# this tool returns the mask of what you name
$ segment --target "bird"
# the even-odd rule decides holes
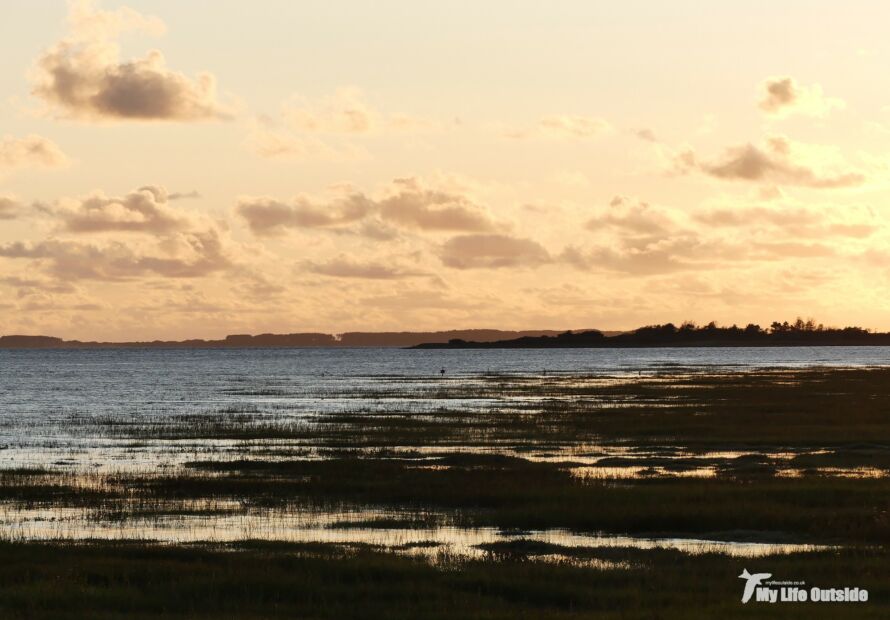
[[[758,573],[752,574],[747,571],[745,568],[739,578],[747,580],[743,593],[741,601],[746,604],[751,598],[756,588],[764,579],[768,579],[772,577],[772,573]]]

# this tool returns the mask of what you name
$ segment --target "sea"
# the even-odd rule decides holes
[[[389,411],[434,412],[438,409],[510,407],[508,398],[491,389],[492,381],[567,378],[615,380],[698,372],[740,373],[762,368],[851,367],[890,365],[890,347],[773,347],[769,348],[694,348],[414,350],[393,348],[0,350],[0,475],[4,470],[60,472],[78,485],[103,484],[108,477],[127,472],[144,475],[180,471],[191,461],[263,458],[282,450],[287,454],[312,455],[312,438],[290,443],[264,439],[210,439],[195,435],[152,435],[151,428],[180,430],[247,414],[250,424],[285,424],[342,412],[376,414]],[[0,505],[0,539],[58,539],[135,538],[165,542],[220,541],[262,538],[300,542],[366,543],[430,554],[445,550],[466,555],[480,554],[480,545],[520,538],[564,545],[670,547],[693,553],[714,552],[750,557],[768,554],[820,550],[814,545],[743,541],[638,538],[554,530],[518,533],[491,528],[470,528],[442,525],[423,529],[358,527],[342,523],[382,517],[359,507],[355,510],[262,512],[120,519],[99,518],[91,509],[8,503]],[[557,458],[552,455],[525,454],[526,458]]]

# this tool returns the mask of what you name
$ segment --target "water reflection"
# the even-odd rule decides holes
[[[221,543],[248,540],[259,540],[301,543],[323,543],[372,545],[394,551],[433,558],[440,554],[473,558],[485,557],[493,544],[535,542],[566,549],[563,554],[557,550],[541,555],[541,559],[567,559],[576,557],[579,551],[618,548],[631,548],[640,550],[671,549],[691,554],[712,553],[751,558],[777,554],[813,552],[832,548],[824,545],[731,541],[668,537],[656,538],[577,533],[562,529],[513,532],[491,527],[469,528],[447,525],[420,527],[400,527],[406,517],[404,513],[364,510],[331,512],[274,510],[234,514],[162,515],[145,519],[129,518],[115,522],[96,519],[93,511],[73,508],[66,509],[16,508],[7,506],[0,510],[0,538],[10,540],[135,540],[171,543]],[[362,525],[382,523],[394,524],[386,527]],[[422,520],[430,521],[432,514],[419,515]]]

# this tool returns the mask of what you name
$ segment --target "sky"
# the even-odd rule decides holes
[[[0,77],[0,334],[42,334],[89,340],[217,338],[227,334],[462,329],[623,329],[664,322],[770,323],[802,316],[827,324],[890,329],[890,92],[884,75],[890,59],[890,5],[861,1],[644,2],[487,0],[479,1],[143,0],[17,0],[0,4],[4,52]]]

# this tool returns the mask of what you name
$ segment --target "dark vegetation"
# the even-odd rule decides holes
[[[158,618],[245,619],[270,618],[378,619],[451,618],[509,619],[652,618],[886,618],[889,612],[888,557],[884,550],[862,549],[770,557],[757,560],[730,558],[718,555],[691,556],[668,550],[603,549],[577,553],[608,564],[548,563],[532,561],[538,551],[520,545],[492,549],[487,559],[465,561],[444,557],[434,564],[365,547],[346,548],[332,545],[295,545],[246,541],[231,547],[166,547],[132,543],[54,544],[0,543],[0,616],[12,620],[96,620]],[[869,590],[869,603],[831,604],[740,604],[741,581],[736,577],[745,569],[770,571],[776,578],[805,582],[807,587],[855,585]],[[623,563],[621,568],[611,568],[608,563]]]

